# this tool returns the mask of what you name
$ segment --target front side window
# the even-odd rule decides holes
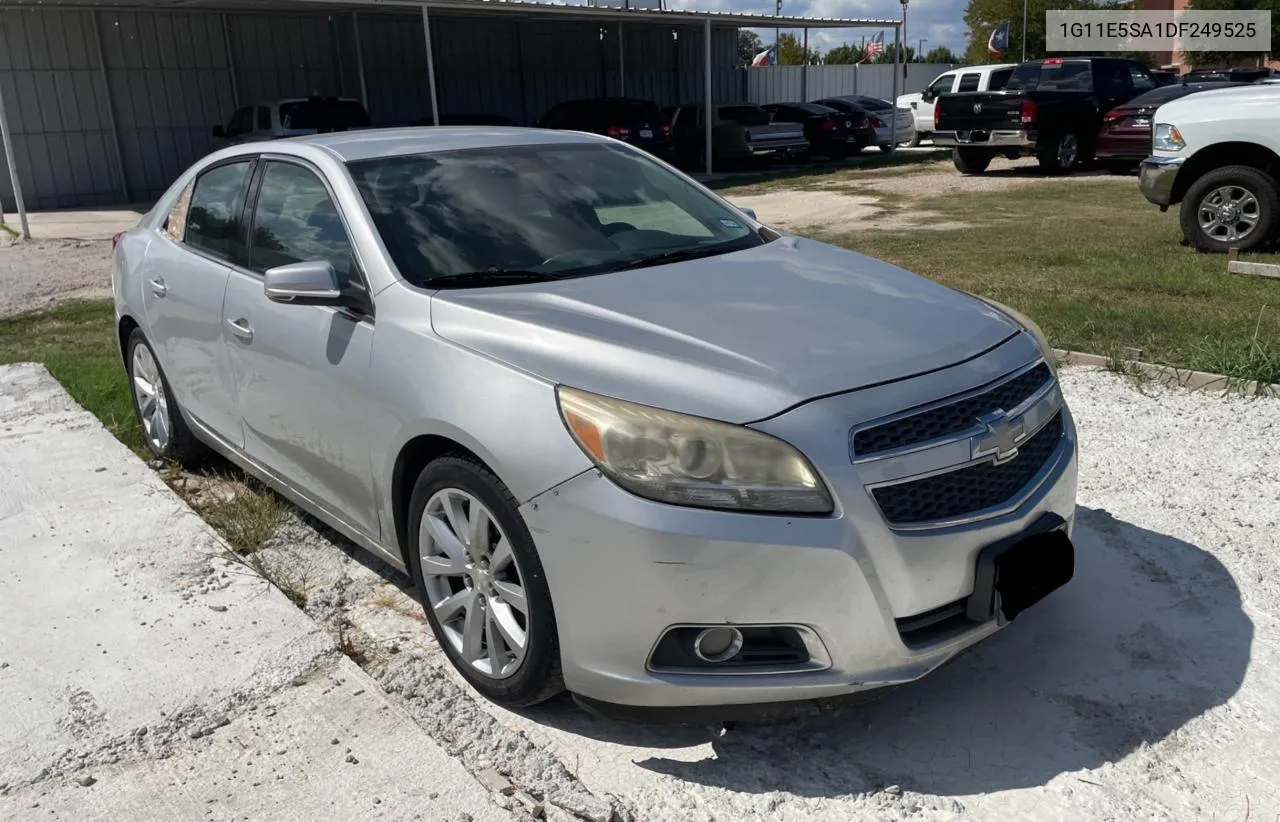
[[[271,113],[269,108],[265,106],[259,106],[257,109],[257,131],[270,131],[272,128],[271,117]]]
[[[262,273],[273,267],[300,262],[328,261],[333,265],[340,284],[348,284],[352,267],[352,251],[346,231],[327,189],[318,177],[308,169],[288,162],[270,162],[266,166],[254,213],[249,254],[249,269]]]
[[[247,176],[251,163],[248,160],[219,166],[205,172],[196,180],[190,203],[183,240],[186,244],[222,259],[230,259],[240,221],[240,213]]]
[[[252,108],[241,108],[235,112],[231,122],[227,129],[227,135],[232,136],[248,133],[251,129],[252,117]]]
[[[953,86],[955,74],[943,74],[933,81],[929,88],[931,92],[935,95],[950,93]]]
[[[355,161],[348,166],[391,258],[407,281],[424,287],[445,287],[451,277],[517,272],[546,279],[604,273],[680,259],[712,256],[758,245],[765,241],[716,199],[697,189],[682,177],[629,149],[597,144],[562,144],[472,149]]]

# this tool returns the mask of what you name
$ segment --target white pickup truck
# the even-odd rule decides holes
[[[936,77],[922,92],[900,95],[897,99],[897,108],[911,108],[915,121],[915,134],[910,145],[915,146],[923,139],[929,139],[934,125],[934,106],[938,96],[945,93],[980,91],[993,91],[1003,89],[1017,64],[991,64],[956,68],[945,72]]]
[[[1242,251],[1259,248],[1280,235],[1280,87],[1271,83],[1250,85],[1202,92],[1164,104],[1153,114],[1152,153],[1140,166],[1140,187],[1144,197],[1164,210],[1181,202],[1180,223],[1185,240],[1202,251],[1225,252],[1234,247]]]

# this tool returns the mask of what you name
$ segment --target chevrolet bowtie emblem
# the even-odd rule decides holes
[[[1026,431],[1025,419],[1020,418],[1012,419],[1001,409],[978,417],[978,422],[985,430],[971,439],[971,456],[975,460],[994,455],[994,463],[998,465],[1012,459],[1017,456],[1019,443],[1024,439]]]

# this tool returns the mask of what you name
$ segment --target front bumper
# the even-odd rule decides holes
[[[1185,162],[1185,157],[1148,156],[1140,165],[1139,184],[1141,192],[1148,201],[1163,208],[1171,204],[1173,187],[1178,174]]]
[[[958,131],[937,131],[933,133],[933,142],[935,146],[966,147],[1015,148],[1029,150],[1035,147],[1036,139],[1030,132],[1019,130],[994,130],[990,131],[972,130],[960,130]]]
[[[593,469],[529,501],[521,511],[537,543],[555,604],[565,682],[570,691],[595,703],[648,708],[755,705],[832,698],[918,679],[998,629],[996,621],[962,623],[955,630],[921,642],[903,637],[910,619],[952,606],[974,592],[976,558],[985,546],[1024,532],[1049,513],[1073,523],[1076,488],[1076,433],[1064,405],[1064,432],[1043,480],[1011,510],[980,522],[912,532],[890,530],[867,492],[857,466],[838,454],[819,466],[839,503],[835,514],[827,517],[764,516],[683,508],[647,501],[624,491]],[[659,670],[648,664],[656,644],[669,627],[682,625],[801,626],[816,640],[819,665],[782,671],[721,673]],[[799,410],[759,427],[777,434],[791,426],[812,429],[813,419]]]

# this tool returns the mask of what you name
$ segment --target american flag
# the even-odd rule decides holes
[[[884,53],[884,33],[881,32],[864,45],[864,56],[861,62],[865,62],[876,56]]]

